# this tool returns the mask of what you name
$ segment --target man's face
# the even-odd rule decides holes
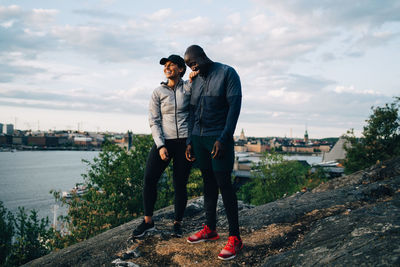
[[[199,71],[201,74],[205,69],[206,62],[199,56],[196,56],[189,53],[187,54],[185,54],[185,58],[184,59],[187,66],[193,71]]]

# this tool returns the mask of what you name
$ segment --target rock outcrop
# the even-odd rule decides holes
[[[219,261],[216,255],[225,244],[227,237],[227,224],[221,200],[218,205],[218,230],[222,239],[212,242],[205,242],[193,245],[186,242],[186,238],[176,238],[171,236],[173,213],[173,207],[168,207],[155,213],[157,231],[140,239],[132,240],[130,236],[133,229],[140,223],[141,219],[132,221],[80,243],[30,262],[27,266],[164,266],[168,265],[183,266],[217,266],[222,265],[239,266],[243,265],[258,266],[314,266],[318,265],[343,266],[365,265],[370,266],[400,266],[400,158],[395,158],[354,174],[330,180],[311,191],[297,193],[289,197],[257,207],[239,203],[239,212],[242,238],[244,243],[244,248],[236,258],[228,263]],[[184,220],[184,236],[199,229],[204,221],[202,198],[189,201]]]

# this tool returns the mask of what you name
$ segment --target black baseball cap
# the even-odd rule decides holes
[[[169,61],[170,61],[178,65],[179,68],[184,68],[184,70],[181,74],[182,77],[185,73],[186,69],[186,65],[184,59],[178,55],[171,54],[168,58],[163,58],[160,60],[160,64],[163,65],[164,65]]]

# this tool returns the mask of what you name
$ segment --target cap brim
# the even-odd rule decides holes
[[[162,58],[160,61],[161,66],[162,65],[166,65],[164,64],[170,60],[166,58]]]

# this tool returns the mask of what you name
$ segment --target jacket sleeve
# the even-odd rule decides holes
[[[194,123],[194,109],[195,107],[193,105],[189,104],[189,109],[188,128],[188,136],[186,142],[187,146],[189,144],[191,144],[191,135]],[[192,95],[192,81],[191,83],[188,79],[187,81],[184,81],[184,90],[187,92],[191,95]]]
[[[149,106],[149,121],[150,127],[152,134],[153,139],[158,149],[165,145],[165,140],[164,135],[162,129],[162,124],[161,105],[160,98],[157,92],[157,90],[154,90],[153,94],[152,94]]]
[[[188,128],[188,137],[186,141],[186,145],[187,145],[191,144],[192,140],[192,132],[194,125],[194,114],[195,106],[191,104],[189,106],[189,111]]]
[[[226,122],[224,129],[220,136],[217,140],[221,142],[224,145],[229,141],[233,139],[233,136],[239,116],[241,107],[242,95],[241,88],[241,84],[239,76],[233,68],[228,68],[227,74],[225,78],[226,90],[226,100],[229,106],[228,111]]]

